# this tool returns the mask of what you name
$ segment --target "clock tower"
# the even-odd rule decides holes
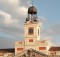
[[[37,10],[34,6],[30,6],[32,7],[29,7],[28,12],[28,18],[27,16],[24,26],[25,24],[24,30],[25,30],[24,34],[25,40],[25,45],[28,45],[26,46],[31,45],[36,45],[38,39],[39,41],[40,39],[40,26],[37,16]]]
[[[24,24],[24,41],[17,41],[15,44],[15,55],[19,54],[19,53],[24,51],[29,49],[33,49],[44,53],[47,54],[49,53],[47,53],[50,46],[49,47],[50,44],[46,41],[45,40],[41,41],[40,38],[40,31],[41,23],[39,23],[37,15],[37,9],[33,6],[32,6],[28,8],[28,15]],[[21,53],[21,54],[22,54],[23,53]]]

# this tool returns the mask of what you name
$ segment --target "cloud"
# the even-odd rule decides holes
[[[0,36],[0,48],[13,48],[14,46],[14,44],[15,40],[13,39],[8,38],[3,36]]]
[[[15,41],[18,41],[18,40],[23,40],[24,28],[23,25],[25,21],[25,19],[27,15],[27,6],[28,4],[27,3],[29,2],[26,0],[27,3],[24,4],[22,7],[23,2],[22,2],[23,0],[21,1],[20,0],[0,0],[0,42],[1,44],[0,45],[2,48],[3,46],[8,47],[9,44],[10,44],[10,46],[14,46],[15,44],[14,43],[15,43]],[[10,40],[13,40],[13,41],[10,41]],[[1,36],[1,34],[3,35]],[[9,42],[9,44],[7,44]],[[2,43],[5,43],[5,44]],[[25,1],[25,0],[24,1]],[[2,40],[3,39],[3,40]],[[8,40],[8,41],[7,40]],[[12,43],[13,43],[13,44]],[[7,45],[6,45],[7,44]],[[12,45],[11,44],[12,44]]]
[[[19,4],[19,0],[0,0],[0,3],[4,3],[5,5],[5,3],[9,4],[18,5]]]
[[[21,29],[20,31],[20,27],[22,27],[21,25],[17,19],[12,19],[11,15],[9,15],[9,14],[2,11],[0,11],[0,32],[1,32],[12,35],[16,37],[19,35],[21,35],[19,34],[23,32],[22,28]]]
[[[15,41],[23,40],[24,39],[24,36],[23,35],[24,35],[24,23],[27,16],[27,9],[28,9],[29,5],[32,5],[30,3],[31,0],[0,0],[0,47],[8,47],[8,46],[11,47],[11,46],[14,47],[14,43],[15,43]],[[43,34],[41,35],[44,38],[48,40],[53,41],[53,39],[55,40],[54,37],[52,35],[57,35],[57,34],[60,34],[60,30],[59,29],[60,29],[60,25],[52,26],[48,28],[48,30],[44,30],[44,29],[42,30],[43,31]],[[45,24],[46,23],[46,19],[44,17],[41,17],[40,15],[39,20],[41,23]],[[1,34],[3,35],[1,36]],[[4,45],[3,43],[5,43]],[[11,44],[13,44],[11,45]],[[8,41],[7,40],[8,40]],[[8,43],[8,44],[7,43]],[[6,44],[7,44],[7,45]],[[9,45],[10,45],[10,46]]]
[[[27,8],[23,7],[19,7],[18,9],[17,7],[17,11],[20,15],[24,16],[27,15]]]
[[[19,0],[20,2],[20,6],[29,7],[31,5],[31,1],[33,0]]]
[[[57,24],[51,25],[47,29],[44,29],[43,27],[41,31],[42,33],[41,33],[41,38],[45,39],[45,40],[48,40],[51,41],[53,43],[53,46],[57,46],[57,45],[59,46],[60,43],[59,43],[59,40],[60,40],[59,36],[60,37],[60,24],[57,23]],[[59,39],[59,40],[58,39]]]
[[[16,19],[12,19],[10,15],[9,14],[4,12],[0,10],[0,20],[1,22],[0,23],[3,22],[2,24],[7,25],[12,25],[18,22],[18,20]]]
[[[60,24],[57,24],[50,26],[46,32],[48,35],[60,35]]]
[[[19,5],[20,3],[22,3],[22,2],[19,2],[20,0],[5,0],[5,1],[0,1],[0,10],[4,11],[4,12],[6,12],[11,15],[13,18],[17,18],[17,19],[24,19],[23,16],[26,17],[27,13],[26,11],[27,11],[27,7],[25,7],[26,5],[23,6]],[[25,12],[23,13],[23,12]],[[26,3],[27,4],[27,3]],[[23,11],[24,10],[24,11]]]
[[[8,2],[14,5],[18,5],[19,4],[19,0],[7,0]]]

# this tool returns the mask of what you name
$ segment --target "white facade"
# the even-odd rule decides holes
[[[24,25],[24,41],[17,41],[15,44],[15,55],[17,55],[17,54],[22,52],[27,49],[31,49],[29,48],[34,49],[36,50],[47,54],[49,48],[47,47],[50,47],[48,41],[43,40],[42,42],[40,39],[40,33],[41,23],[38,23],[40,22],[36,19],[37,17],[37,15],[36,8],[33,6],[29,8],[28,13],[28,17]]]
[[[15,55],[19,53],[25,51],[23,50],[30,49],[31,48],[36,50],[47,54],[48,52],[48,48],[49,46],[48,41],[42,40],[41,42],[40,37],[40,29],[41,25],[39,25],[39,22],[32,22],[31,20],[24,24],[25,26],[24,31],[25,29],[24,34],[24,40],[26,41],[17,41],[15,44]],[[29,29],[31,29],[32,27],[33,31],[32,34],[29,34]]]

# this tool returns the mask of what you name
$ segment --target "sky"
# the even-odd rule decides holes
[[[32,4],[32,0],[0,0],[0,48],[14,48],[15,46],[15,42],[18,41],[23,41],[24,39],[24,23],[26,19],[28,14],[27,13],[28,9],[31,5]],[[60,46],[60,0],[34,0],[33,3],[33,4],[37,9],[38,20],[39,20],[41,24],[42,22],[42,25],[40,29],[41,29],[41,34],[40,32],[41,37],[40,35],[41,40],[47,40],[51,42],[52,42],[53,46]]]

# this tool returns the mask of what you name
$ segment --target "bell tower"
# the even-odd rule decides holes
[[[29,7],[28,12],[28,17],[27,17],[24,25],[25,27],[24,28],[25,32],[24,33],[25,41],[25,45],[36,45],[37,40],[40,40],[40,26],[37,16],[37,10],[34,6],[30,6],[32,7]]]

